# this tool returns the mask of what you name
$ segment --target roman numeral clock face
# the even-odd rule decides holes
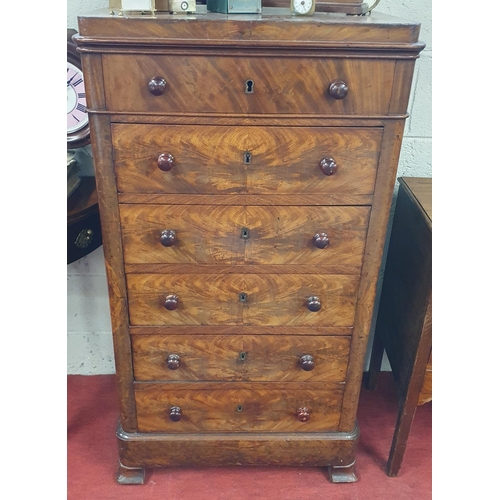
[[[86,97],[82,71],[68,61],[67,66],[67,130],[68,134],[78,131],[88,125],[88,117],[86,103]]]

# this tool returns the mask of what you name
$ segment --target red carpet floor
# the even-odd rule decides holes
[[[397,414],[397,402],[390,372],[382,372],[377,391],[362,389],[358,418],[360,437],[357,459],[358,482],[349,484],[333,484],[328,481],[325,469],[308,467],[221,467],[153,469],[147,472],[145,485],[118,485],[115,480],[118,457],[115,433],[118,403],[114,376],[68,376],[68,500],[157,500],[320,500],[324,499],[349,500],[431,500],[432,444],[431,432],[432,402],[417,408],[401,469],[397,478],[388,478],[384,470],[390,447]]]

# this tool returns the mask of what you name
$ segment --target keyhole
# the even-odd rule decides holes
[[[252,155],[249,151],[243,153],[243,163],[246,164],[251,164],[252,160]]]
[[[250,79],[245,82],[245,93],[248,94],[253,94],[254,92],[254,81]]]
[[[242,293],[239,294],[239,300],[240,302],[245,303],[247,302],[247,298],[248,298],[247,294],[242,292]]]
[[[245,361],[246,359],[247,353],[245,352],[240,352],[239,357],[240,361]]]
[[[241,233],[240,237],[243,239],[249,239],[250,237],[250,230],[247,228],[245,227],[241,229]]]
[[[242,405],[237,405],[236,410],[238,412],[242,412],[243,410],[243,409]]]

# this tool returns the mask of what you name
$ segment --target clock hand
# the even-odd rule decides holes
[[[67,81],[67,86],[70,86],[71,82],[77,75],[77,73],[75,73],[71,79]]]

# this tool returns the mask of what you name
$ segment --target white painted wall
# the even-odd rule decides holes
[[[103,374],[114,373],[114,362],[109,307],[102,246],[92,253],[67,267],[67,312],[68,316],[67,363],[68,374]],[[409,108],[410,118],[407,120],[400,161],[398,176],[432,176],[431,143],[432,138],[431,123],[431,81],[432,47],[431,24],[432,5],[431,0],[382,0],[375,11],[388,13],[405,19],[418,21],[422,23],[420,39],[426,43],[426,47],[417,61]],[[67,27],[77,29],[77,16],[108,5],[108,0],[67,0]],[[383,364],[383,369],[390,369],[386,359]],[[80,155],[85,156],[84,150]]]

